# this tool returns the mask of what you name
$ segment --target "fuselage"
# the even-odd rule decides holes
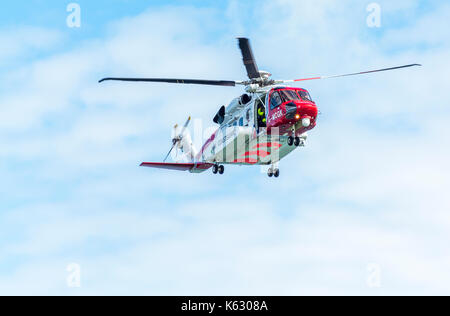
[[[250,95],[246,94],[233,100],[225,109],[221,109],[216,116],[215,121],[220,123],[220,127],[206,140],[195,160],[210,163],[225,164],[229,163],[238,164],[259,164],[263,165],[274,164],[296,149],[291,140],[295,138],[306,141],[307,136],[306,132],[312,129],[316,126],[318,111],[316,104],[311,98],[307,90],[299,88],[283,87],[271,87],[254,92]]]

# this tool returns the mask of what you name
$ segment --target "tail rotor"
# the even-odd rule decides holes
[[[189,126],[191,119],[191,117],[189,117],[185,124],[183,126],[180,132],[178,134],[177,132],[178,128],[178,124],[174,126],[174,137],[172,140],[172,146],[170,150],[165,158],[163,162],[166,162],[173,150],[176,146],[180,144],[181,140],[182,141],[187,128]]]

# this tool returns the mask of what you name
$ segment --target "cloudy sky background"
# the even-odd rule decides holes
[[[366,23],[368,1],[303,1],[285,0],[257,1],[78,1],[81,7],[81,28],[71,29],[66,26],[66,2],[33,0],[2,4],[0,22],[0,294],[121,294],[182,295],[450,294],[450,171],[448,162],[450,158],[450,57],[450,5],[445,1],[378,1],[382,11],[382,28],[369,28]],[[141,161],[161,161],[170,146],[171,126],[184,122],[189,114],[202,121],[204,129],[212,127],[211,119],[219,107],[241,93],[241,88],[233,88],[111,83],[99,85],[96,80],[111,75],[200,78],[242,80],[246,75],[235,40],[238,35],[251,38],[259,68],[271,71],[275,78],[289,79],[350,72],[420,62],[424,67],[387,73],[304,83],[323,112],[317,127],[310,135],[308,146],[291,154],[280,163],[281,178],[271,180],[256,167],[228,167],[224,176],[170,172],[137,168]],[[81,266],[81,288],[68,288],[66,267],[73,262]],[[380,287],[372,287],[370,270],[374,265],[380,269]]]

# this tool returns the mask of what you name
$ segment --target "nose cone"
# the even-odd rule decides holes
[[[296,101],[298,102],[291,102],[287,104],[286,105],[286,118],[289,120],[295,120],[297,121],[304,118],[308,118],[313,120],[317,117],[318,111],[317,107],[314,103],[310,102],[302,102]]]
[[[308,103],[303,103],[298,106],[298,111],[302,118],[303,117],[316,118],[318,114],[318,110],[316,105],[313,103]]]
[[[308,127],[312,125],[316,118],[318,114],[318,110],[315,104],[311,102],[305,102],[298,101],[294,102],[286,103],[286,118],[289,120],[293,120],[297,121],[302,120],[302,124],[304,127]]]

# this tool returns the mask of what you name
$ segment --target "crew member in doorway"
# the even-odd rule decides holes
[[[267,120],[266,118],[265,107],[263,105],[259,105],[258,108],[257,112],[258,120],[258,127],[266,127]]]

